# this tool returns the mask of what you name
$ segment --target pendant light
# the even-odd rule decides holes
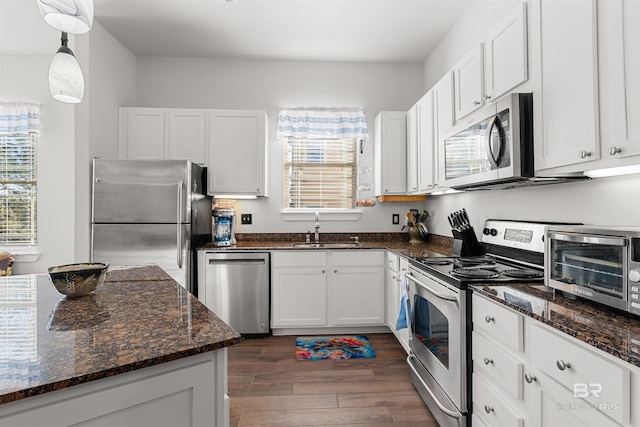
[[[38,7],[42,16],[45,21],[54,28],[60,31],[73,34],[84,34],[90,30],[93,22],[94,8],[93,0],[37,0]]]
[[[49,69],[49,85],[51,94],[55,100],[67,103],[80,103],[84,95],[84,81],[82,71],[70,48],[67,47],[68,40],[66,32],[62,32],[61,41],[62,45],[54,56]]]

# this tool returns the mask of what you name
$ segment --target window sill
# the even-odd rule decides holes
[[[0,251],[5,251],[11,253],[14,257],[14,263],[20,262],[21,263],[31,263],[35,262],[39,259],[40,255],[37,250],[37,248],[27,247],[1,247]]]
[[[281,211],[281,216],[284,221],[314,221],[316,212],[319,212],[320,221],[355,221],[359,220],[362,214],[362,211],[357,209],[333,210],[329,209],[309,210],[305,209],[293,210],[286,210]]]

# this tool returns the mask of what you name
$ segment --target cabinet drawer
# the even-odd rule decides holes
[[[591,403],[602,412],[621,424],[628,422],[630,410],[630,373],[628,369],[604,358],[576,343],[572,342],[573,338],[565,337],[538,324],[533,324],[531,328],[531,364],[533,368],[542,372],[561,384],[572,393],[573,397],[582,398]]]
[[[384,251],[368,250],[343,250],[341,251],[333,251],[331,264],[334,266],[371,266],[380,267],[384,265]]]
[[[473,330],[480,329],[485,332],[487,336],[498,339],[510,348],[517,351],[523,351],[523,327],[524,321],[523,316],[505,307],[474,294],[472,300],[473,318]]]
[[[317,251],[274,251],[271,255],[271,263],[272,267],[297,267],[320,266],[326,266],[327,262],[327,253],[323,251]]]
[[[523,383],[523,364],[498,346],[477,332],[473,332],[473,373],[479,372],[494,380],[498,384],[510,395],[518,399],[522,399]]]
[[[504,398],[499,395],[496,391],[477,375],[474,375],[473,384],[473,396],[474,414],[481,414],[480,416],[488,426],[515,427],[522,427],[524,422],[523,417],[514,409],[504,402]]]
[[[387,251],[387,267],[395,272],[398,272],[400,259],[399,255],[393,252],[389,251]]]

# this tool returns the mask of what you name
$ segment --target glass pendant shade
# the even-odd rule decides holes
[[[69,48],[67,48],[68,52],[60,51],[64,49],[62,47],[55,55],[51,63],[49,70],[49,85],[51,94],[55,100],[67,103],[80,103],[84,95],[84,81],[82,72],[78,62]]]
[[[43,18],[50,26],[60,31],[75,34],[84,34],[90,30],[93,22],[94,8],[93,0],[37,0],[38,7]]]

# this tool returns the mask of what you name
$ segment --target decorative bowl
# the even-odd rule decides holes
[[[69,297],[78,297],[88,295],[96,289],[96,287],[103,283],[107,272],[108,263],[79,263],[77,264],[70,264],[50,267],[47,269],[52,283],[57,291]]]

